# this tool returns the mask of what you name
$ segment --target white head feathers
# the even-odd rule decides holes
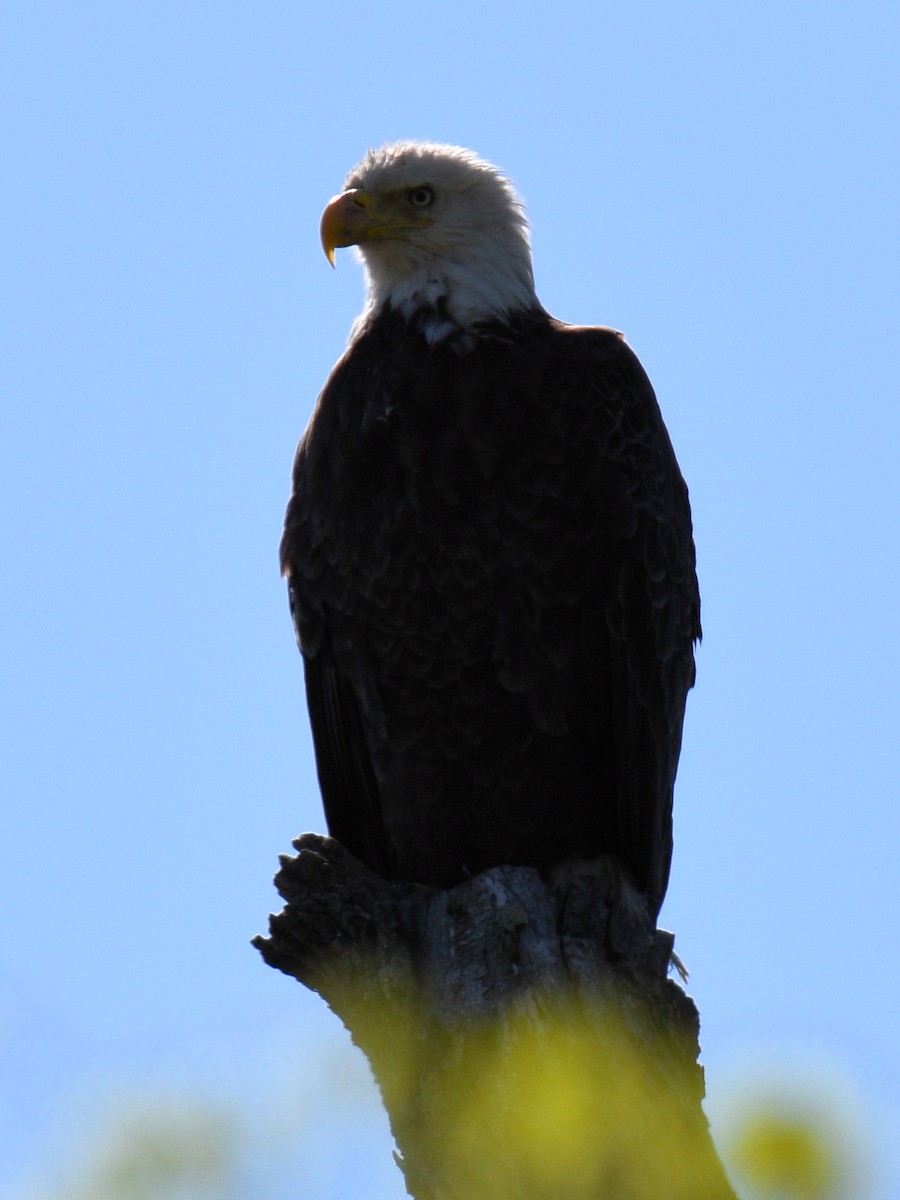
[[[387,303],[403,311],[434,306],[448,318],[445,329],[434,327],[431,334],[438,338],[455,326],[464,328],[480,320],[506,317],[516,312],[540,307],[535,294],[527,220],[524,207],[511,182],[495,167],[464,148],[429,143],[401,142],[370,151],[345,180],[345,197],[352,190],[356,207],[367,204],[367,229],[351,240],[358,245],[366,269],[368,285],[367,315]]]

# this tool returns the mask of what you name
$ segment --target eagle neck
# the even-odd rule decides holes
[[[450,316],[442,299],[438,298],[434,304],[400,309],[386,301],[378,310],[367,309],[357,320],[351,338],[351,344],[371,332],[393,344],[398,344],[410,336],[432,347],[446,346],[457,354],[468,354],[485,342],[512,342],[523,336],[534,336],[554,322],[538,301],[527,307],[496,317],[487,317],[463,326]]]
[[[429,341],[438,341],[486,322],[507,321],[516,314],[541,308],[534,289],[530,259],[524,255],[495,258],[488,263],[450,260],[434,261],[425,257],[418,263],[404,262],[402,271],[388,258],[366,253],[364,257],[367,279],[367,304],[363,315],[365,319],[389,308],[419,325]]]

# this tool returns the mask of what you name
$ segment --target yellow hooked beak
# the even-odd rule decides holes
[[[329,263],[334,267],[334,252],[336,248],[356,245],[368,235],[372,224],[372,200],[369,194],[359,189],[350,189],[332,199],[324,210],[320,225],[320,234],[322,246]]]

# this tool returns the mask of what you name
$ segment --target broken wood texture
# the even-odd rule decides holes
[[[610,859],[570,866],[548,881],[529,867],[496,867],[448,891],[390,884],[370,871],[332,839],[308,833],[295,842],[297,857],[283,857],[275,883],[286,904],[271,920],[269,937],[253,939],[265,960],[323,996],[368,1058],[388,1114],[408,1192],[418,1200],[736,1200],[714,1148],[701,1104],[705,1088],[698,1056],[699,1017],[693,1003],[669,977],[674,937],[653,927],[639,898]]]

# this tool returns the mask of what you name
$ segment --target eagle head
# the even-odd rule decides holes
[[[390,306],[408,314],[425,308],[442,312],[447,332],[490,319],[508,319],[513,313],[540,307],[535,295],[528,228],[524,207],[511,182],[495,167],[464,148],[428,143],[400,142],[369,151],[360,164],[349,173],[342,192],[328,203],[321,220],[321,243],[332,266],[336,247],[358,246],[367,273],[368,313]]]

